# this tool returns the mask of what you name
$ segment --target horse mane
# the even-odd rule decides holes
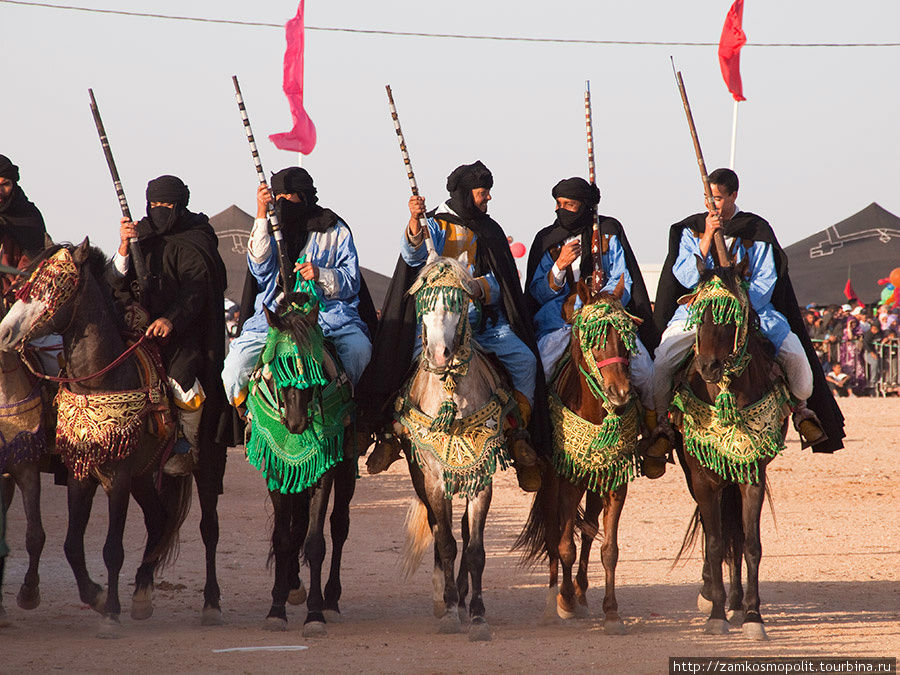
[[[449,257],[439,257],[425,264],[417,276],[408,293],[412,296],[425,283],[431,273],[437,268],[441,266],[448,266],[452,274],[455,278],[466,291],[472,294],[473,289],[476,282],[468,270],[460,261],[455,258]]]

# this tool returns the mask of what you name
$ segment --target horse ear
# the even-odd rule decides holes
[[[431,263],[435,261],[438,257],[440,257],[436,250],[434,249],[429,252],[426,262],[426,265]]]
[[[613,295],[619,300],[621,301],[624,293],[624,272],[620,277],[613,291]]]
[[[576,285],[577,294],[583,305],[591,304],[590,303],[592,296],[590,289],[587,283],[581,278]]]
[[[741,260],[742,261],[736,263],[735,271],[739,279],[740,278],[749,280],[750,274],[749,259],[746,257]]]
[[[696,265],[698,272],[702,275],[707,269],[705,260],[700,256],[695,254]]]
[[[263,303],[263,308],[267,321],[268,325],[277,328],[279,327],[277,316],[274,312],[270,311],[268,307]]]
[[[73,259],[77,265],[81,265],[88,259],[90,252],[90,245],[89,238],[87,236],[72,252]]]
[[[561,316],[567,324],[572,324],[574,320],[575,306],[577,295],[573,293],[568,296],[563,305],[561,311]]]

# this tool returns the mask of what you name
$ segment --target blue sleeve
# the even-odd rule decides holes
[[[347,233],[339,241],[335,257],[334,266],[330,268],[334,275],[335,290],[327,299],[351,300],[359,294],[360,284],[360,274],[357,251],[349,228],[339,222],[338,226],[342,234]]]
[[[678,257],[673,267],[673,273],[677,280],[685,287],[689,289],[695,288],[699,282],[700,273],[697,268],[696,256],[701,256],[699,245],[699,238],[695,237],[689,227],[685,227],[680,241]]]
[[[494,306],[500,304],[501,300],[501,292],[499,284],[493,272],[491,270],[483,276],[475,279],[482,283],[483,290],[485,290],[484,303],[490,306]]]
[[[268,257],[259,263],[253,262],[248,253],[247,257],[249,270],[261,288],[266,286],[273,276],[277,276],[279,272],[276,252],[277,249],[274,237],[270,235],[270,245]]]
[[[774,262],[774,254],[771,244],[757,241],[747,252],[750,265],[750,282],[748,293],[751,304],[755,310],[759,310],[770,303],[773,290],[778,278],[777,272]]]
[[[427,260],[427,249],[424,238],[418,247],[414,247],[409,241],[407,237],[407,228],[404,228],[402,236],[401,249],[401,255],[404,261],[411,267],[418,267],[424,265]],[[445,233],[436,220],[432,218],[427,219],[430,234],[437,252],[441,256],[444,247]]]
[[[617,284],[620,277],[624,276],[624,289],[621,301],[624,306],[630,302],[631,296],[632,279],[626,264],[624,250],[614,234],[609,237],[609,244],[607,253],[603,254],[602,259],[603,266],[607,277],[607,282],[603,289],[605,291],[612,292]]]
[[[528,290],[532,297],[542,306],[559,296],[568,294],[568,283],[564,282],[563,286],[560,290],[556,291],[550,286],[548,277],[555,262],[548,250],[544,252],[537,267]]]

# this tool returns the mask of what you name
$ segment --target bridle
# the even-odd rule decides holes
[[[610,329],[616,332],[629,354],[635,353],[637,349],[637,323],[633,317],[627,313],[618,301],[613,298],[605,298],[596,302],[582,306],[577,312],[573,320],[573,331],[587,369],[578,363],[579,370],[587,382],[593,395],[601,400],[607,409],[611,405],[603,388],[603,379],[601,368],[619,363],[623,364],[630,370],[630,356],[615,355],[597,362],[593,353],[594,349],[606,347]]]

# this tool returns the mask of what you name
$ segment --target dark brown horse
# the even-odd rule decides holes
[[[544,620],[552,620],[556,614],[565,619],[587,615],[588,566],[592,544],[599,531],[599,515],[603,514],[604,537],[600,551],[605,572],[604,629],[608,634],[624,634],[625,627],[619,616],[615,588],[615,570],[619,553],[617,535],[619,519],[626,499],[628,481],[636,475],[634,453],[643,413],[630,383],[629,350],[622,332],[633,335],[636,326],[620,305],[624,285],[621,278],[613,293],[592,294],[585,282],[578,282],[577,293],[583,307],[580,311],[585,318],[598,309],[607,317],[617,317],[603,328],[603,340],[588,339],[584,332],[601,329],[599,322],[589,319],[584,323],[573,318],[574,294],[564,308],[565,317],[573,326],[567,362],[558,370],[551,386],[551,418],[554,429],[554,466],[545,470],[526,525],[516,544],[530,562],[545,557],[549,560],[550,580]],[[574,435],[572,425],[590,424],[590,433],[597,434],[607,416],[619,417],[622,449],[618,455],[618,465],[599,462],[596,454],[588,455],[586,461],[598,461],[594,471],[572,465],[568,459],[560,461],[560,453]],[[581,542],[577,573],[573,584],[572,570],[576,560],[575,530],[580,528]],[[579,516],[579,506],[586,493],[583,517]],[[559,563],[562,567],[562,581],[557,591]],[[572,413],[582,420],[566,419]]]
[[[64,549],[77,581],[80,598],[103,615],[99,637],[116,637],[121,634],[119,588],[119,576],[124,557],[123,536],[130,495],[134,497],[143,512],[147,535],[145,550],[136,575],[131,614],[134,619],[147,619],[152,613],[152,589],[154,570],[176,552],[179,529],[190,506],[191,478],[161,477],[162,490],[157,491],[156,476],[165,443],[149,429],[149,418],[145,418],[134,438],[117,456],[90,466],[77,478],[70,467],[68,486],[69,522]],[[88,397],[102,393],[136,392],[144,387],[136,361],[131,357],[108,369],[127,349],[108,285],[103,281],[106,261],[100,250],[90,248],[87,238],[80,246],[54,246],[47,249],[29,270],[29,285],[20,289],[19,298],[0,323],[0,349],[13,349],[34,338],[51,333],[62,334],[67,376],[73,380],[68,386],[78,405],[92,406]],[[106,592],[88,576],[83,542],[97,485],[106,490],[109,506],[109,524],[103,554],[108,574],[108,588]]]
[[[730,593],[727,599],[727,611],[735,625],[742,625],[744,634],[751,639],[766,640],[760,610],[758,579],[761,556],[760,517],[765,494],[767,464],[782,448],[787,426],[787,392],[780,371],[775,367],[773,347],[756,329],[758,320],[749,304],[744,282],[747,271],[746,261],[726,268],[702,269],[697,291],[683,301],[691,304],[691,323],[699,326],[693,356],[676,380],[675,422],[685,441],[676,445],[691,495],[698,505],[679,557],[691,544],[701,524],[704,537],[703,583],[698,602],[701,611],[710,611],[705,630],[713,634],[727,633],[726,600],[722,569],[723,559],[730,567]],[[762,450],[755,459],[742,450],[754,444]],[[742,555],[747,564],[747,591],[742,587]],[[718,439],[715,443],[703,443],[704,435]]]

